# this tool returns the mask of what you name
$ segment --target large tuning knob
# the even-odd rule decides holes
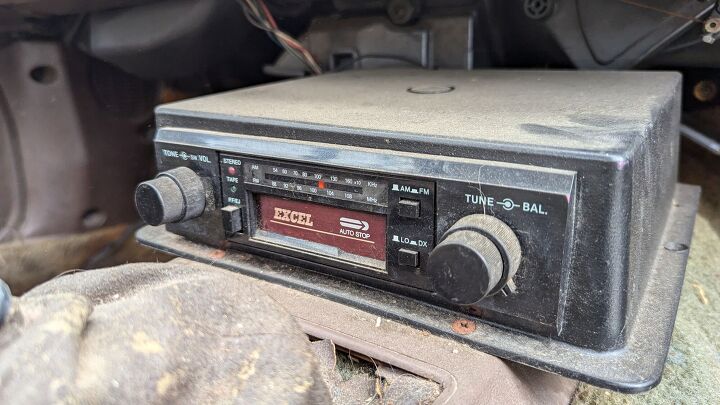
[[[135,195],[135,203],[138,213],[143,221],[151,225],[157,225],[175,222],[179,222],[200,216],[204,210],[206,201],[204,185],[200,177],[191,169],[184,167],[179,167],[158,174],[156,178],[139,184],[136,188]]]
[[[442,239],[431,253],[427,265],[428,272],[435,291],[450,302],[460,305],[472,305],[484,298],[501,290],[518,269],[521,257],[520,243],[510,227],[495,217],[479,214],[465,216],[457,222],[444,234]]]

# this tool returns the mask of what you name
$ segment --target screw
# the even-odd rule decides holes
[[[462,335],[466,335],[471,333],[476,330],[476,325],[473,321],[466,319],[456,319],[452,324],[452,330],[457,333]]]
[[[702,80],[697,82],[693,88],[693,96],[699,101],[704,102],[708,102],[714,99],[717,95],[718,91],[717,86],[714,81],[710,80]]]
[[[705,33],[702,38],[703,42],[709,44],[713,44],[716,40],[716,36],[720,31],[720,18],[714,17],[713,18],[709,18],[704,22],[703,29]]]
[[[720,18],[714,17],[706,20],[704,24],[704,30],[706,33],[710,33],[712,34],[720,32]]]
[[[553,14],[555,7],[555,0],[525,0],[523,6],[526,16],[534,20],[541,20],[545,19],[549,17]]]
[[[398,25],[408,25],[415,22],[418,19],[421,12],[422,4],[420,0],[391,0],[387,5],[386,11],[389,18],[392,23]]]
[[[215,260],[219,260],[223,258],[225,256],[226,252],[225,250],[217,249],[210,253],[209,257]]]

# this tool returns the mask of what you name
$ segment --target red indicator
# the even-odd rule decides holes
[[[318,183],[317,187],[320,189],[325,189],[325,182],[323,180],[319,180],[321,181],[318,181]]]
[[[229,174],[231,175],[235,175],[237,172],[236,168],[232,166],[231,167],[227,167],[229,168],[227,169]]]

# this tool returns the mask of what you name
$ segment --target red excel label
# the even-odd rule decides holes
[[[385,243],[386,225],[386,217],[382,215],[343,209],[309,202],[293,200],[267,195],[258,195],[257,200],[259,211],[258,227],[263,230],[283,235],[336,247],[345,252],[382,261],[386,260],[386,247]]]

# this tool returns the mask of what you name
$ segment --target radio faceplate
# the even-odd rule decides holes
[[[522,254],[518,269],[506,287],[504,282],[485,299],[464,309],[504,323],[555,336],[563,311],[561,297],[567,270],[564,260],[575,198],[575,173],[571,171],[471,159],[442,157],[303,142],[239,135],[228,137],[222,133],[164,128],[158,132],[157,157],[161,171],[180,166],[190,167],[211,182],[217,199],[216,212],[228,207],[239,207],[235,215],[239,217],[234,229],[224,229],[223,238],[236,248],[295,258],[352,279],[357,275],[369,277],[390,290],[404,289],[408,293],[449,305],[453,303],[437,297],[426,265],[431,252],[454,223],[472,214],[485,214],[499,219],[512,229],[520,243]],[[213,226],[204,218],[168,225],[171,231],[193,238],[222,222],[219,213]],[[203,143],[203,148],[185,146]]]

